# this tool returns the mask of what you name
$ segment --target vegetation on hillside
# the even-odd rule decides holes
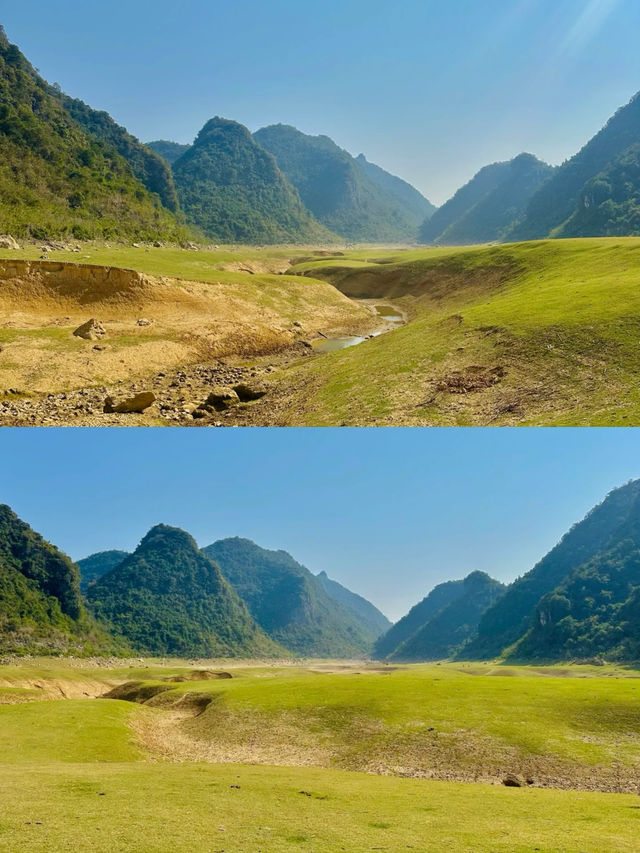
[[[128,552],[117,550],[106,550],[108,551],[98,552],[87,557],[77,561],[77,565],[80,571],[80,587],[83,592],[99,578],[118,565],[123,561],[125,557],[129,556]]]
[[[398,194],[398,179],[389,175],[382,176],[378,167],[367,168],[326,136],[309,136],[290,126],[280,124],[263,128],[254,134],[254,138],[275,157],[280,168],[298,191],[303,202],[316,218],[334,232],[349,240],[364,242],[388,241],[399,242],[411,242],[415,240],[418,224],[429,212],[431,205],[419,220],[415,214],[415,195],[407,204],[406,190]],[[390,192],[389,183],[394,187]]]
[[[165,140],[155,140],[150,142],[146,143],[147,147],[154,151],[171,165],[191,147],[189,144],[183,144]]]
[[[221,574],[218,566],[198,549],[193,539],[182,530],[158,524],[148,532],[134,552],[88,588],[88,601],[97,615],[109,623],[136,649],[146,653],[201,656],[265,656],[283,653],[282,649],[266,637],[250,616],[244,604]]]
[[[278,168],[275,159],[256,142],[246,128],[236,122],[216,117],[207,122],[198,135],[194,143],[172,166],[180,202],[188,221],[200,227],[208,237],[224,242],[269,243],[321,242],[334,239],[328,230],[318,223],[304,207],[296,191]]]
[[[9,43],[4,33],[0,31],[0,231],[20,236],[40,239],[71,236],[78,239],[101,238],[177,239],[184,235],[184,230],[155,194],[151,194],[134,175],[131,167],[112,145],[85,131],[65,108],[63,94],[42,80],[17,47]]]
[[[640,187],[637,169],[637,147],[640,142],[640,92],[627,105],[619,109],[603,128],[574,156],[557,169],[552,177],[530,200],[523,221],[516,226],[508,237],[513,240],[526,240],[552,236],[594,236],[610,234],[637,234],[637,214],[630,212],[636,205]]]
[[[157,194],[163,206],[175,213],[178,208],[178,201],[171,171],[162,157],[138,140],[115,122],[107,112],[94,110],[80,100],[61,95],[63,105],[71,116],[87,133],[112,147],[128,162],[135,177],[152,193]]]
[[[469,638],[474,636],[482,614],[502,596],[505,586],[482,571],[474,571],[464,578],[457,597],[441,609],[390,654],[389,659],[399,661],[422,661],[439,660],[450,657],[457,652]]]
[[[363,628],[360,618],[328,595],[318,578],[284,551],[272,551],[261,548],[250,540],[235,537],[218,541],[203,549],[220,567],[224,575],[246,604],[253,617],[268,635],[298,655],[310,657],[352,657],[371,652],[371,632]]]
[[[329,578],[326,572],[322,571],[316,576],[329,596],[346,608],[359,622],[363,630],[371,635],[371,643],[391,627],[391,623],[383,613],[370,602],[361,596],[348,589],[336,581]]]
[[[506,163],[497,163],[482,170],[432,217],[426,220],[420,232],[420,241],[448,245],[460,245],[502,241],[522,215],[529,200],[536,191],[553,173],[554,169],[526,152]]]
[[[114,645],[86,613],[81,599],[78,568],[68,557],[34,531],[6,505],[0,505],[0,652],[51,654],[93,652],[113,649]]]
[[[408,613],[397,622],[383,635],[378,639],[374,646],[373,656],[382,660],[391,654],[437,614],[462,594],[463,581],[457,580],[444,582],[436,585],[422,601],[412,607]]]
[[[616,544],[630,516],[637,517],[640,504],[640,481],[636,480],[614,490],[580,522],[573,526],[557,545],[531,570],[511,584],[502,598],[484,614],[479,624],[477,637],[464,647],[458,655],[463,659],[483,659],[499,657],[528,632],[534,621],[535,610],[542,598],[562,587],[573,571],[611,549]],[[544,613],[549,604],[548,599],[539,612]],[[564,655],[570,657],[574,652],[567,649]],[[558,612],[554,609],[554,620]]]

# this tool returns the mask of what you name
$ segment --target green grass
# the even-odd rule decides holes
[[[373,424],[391,421],[408,425],[501,424],[640,425],[640,395],[636,378],[640,369],[640,291],[638,284],[640,241],[637,237],[548,241],[498,246],[377,253],[390,263],[362,265],[363,252],[351,253],[344,263],[336,259],[296,265],[293,271],[329,280],[349,295],[394,298],[414,317],[408,326],[355,347],[295,367],[281,375],[282,389],[291,396],[291,425]],[[506,376],[493,388],[454,395],[438,389],[439,382],[454,370],[464,370],[470,365],[506,367]]]
[[[144,753],[129,724],[165,719],[169,711],[115,700],[81,699],[33,702],[0,707],[0,851],[135,851],[244,852],[408,850],[461,853],[635,853],[640,829],[640,803],[636,795],[504,786],[382,776],[334,768],[171,762]],[[230,680],[176,683],[168,685],[175,699],[190,691],[211,693],[219,712],[211,737],[221,737],[233,714],[258,715],[263,723],[260,738],[277,729],[279,716],[294,714],[304,736],[322,743],[329,731],[334,743],[354,735],[350,722],[372,717],[382,722],[391,740],[428,722],[442,735],[467,727],[534,752],[554,749],[582,762],[617,759],[631,762],[638,751],[637,693],[640,683],[635,671],[612,667],[502,667],[461,664],[418,666],[387,672],[315,673],[304,667],[256,665],[234,666]],[[190,670],[183,661],[146,661],[132,667],[115,663],[113,668],[68,665],[63,661],[35,659],[0,668],[1,683],[101,680],[106,684],[130,678],[158,679]],[[191,721],[205,720],[210,710]]]

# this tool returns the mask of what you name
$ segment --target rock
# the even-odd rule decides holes
[[[141,247],[140,244],[136,243],[132,243],[132,247],[135,248],[139,248]]]
[[[228,408],[239,401],[239,396],[234,389],[229,388],[222,386],[214,386],[206,399],[200,408],[204,409],[208,408],[212,408],[218,411]]]
[[[239,383],[232,388],[241,402],[246,402],[259,399],[267,394],[266,388],[260,384],[254,383],[249,384],[245,383]]]
[[[503,778],[502,783],[504,786],[511,787],[523,787],[524,782],[519,776],[512,774],[508,774]]]
[[[208,415],[207,414],[206,410],[198,408],[194,410],[191,414],[194,419],[199,419],[204,418]]]
[[[297,328],[301,328],[302,326],[302,324],[298,321],[293,321],[292,325]]]
[[[163,247],[163,244],[159,241],[154,241],[153,245],[155,248],[159,248]]]
[[[102,325],[94,318],[92,318],[73,331],[73,335],[88,340],[95,340],[100,338],[106,334],[106,331]]]
[[[151,325],[151,321],[149,319],[145,318],[139,318],[137,321],[137,325],[140,326],[149,326]]]
[[[20,246],[16,240],[10,235],[6,234],[7,235],[0,235],[0,249],[11,249],[16,250],[20,249]]]
[[[151,392],[142,392],[132,397],[127,399],[115,405],[114,399],[109,396],[104,400],[103,413],[141,413],[154,403],[156,399],[155,395]]]

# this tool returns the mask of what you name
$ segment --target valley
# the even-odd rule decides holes
[[[131,425],[370,426],[530,425],[633,426],[640,422],[637,277],[639,238],[597,238],[458,248],[382,248],[243,247],[191,248],[86,244],[82,249],[53,247],[43,262],[39,246],[0,250],[2,293],[0,422],[6,425]],[[150,391],[158,401],[140,414],[103,413],[106,396],[119,400]],[[257,384],[259,398],[202,408],[211,393],[241,383]],[[81,340],[72,334],[77,325],[95,317],[106,331],[98,340]],[[376,306],[387,306],[386,320]]]

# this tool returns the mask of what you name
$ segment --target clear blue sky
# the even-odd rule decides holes
[[[202,546],[226,536],[243,535],[268,548],[284,548],[315,572],[322,571],[369,598],[393,619],[400,616],[438,582],[481,569],[504,581],[526,572],[559,538],[612,488],[640,475],[640,429],[219,429],[14,429],[0,430],[0,500],[75,559],[106,548],[133,549],[151,526],[161,521],[187,529]]]
[[[137,0],[109,3],[92,0],[22,0],[3,4],[0,23],[46,78],[60,83],[67,92],[107,111],[142,139],[167,138],[189,143],[206,120],[215,114],[235,119],[254,129],[275,122],[294,124],[307,133],[326,133],[355,155],[363,151],[369,159],[412,182],[436,203],[441,203],[482,166],[527,150],[555,164],[575,153],[640,87],[640,2],[636,0],[326,0],[316,3],[287,0]]]

